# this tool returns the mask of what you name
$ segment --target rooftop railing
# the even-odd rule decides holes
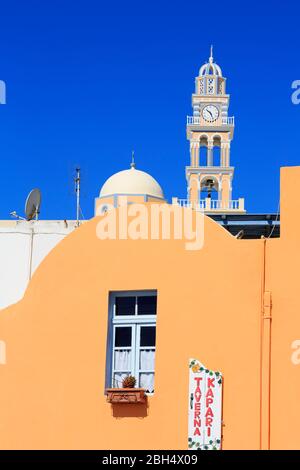
[[[187,125],[198,125],[203,124],[203,121],[200,116],[187,116]],[[226,125],[233,126],[234,124],[234,116],[228,117],[228,116],[226,117],[222,117],[221,119],[222,125]]]
[[[200,211],[218,211],[218,212],[222,211],[226,212],[227,211],[244,211],[244,199],[240,198],[236,200],[229,200],[228,202],[224,202],[220,200],[215,200],[210,198],[202,199],[195,203],[187,199],[180,199],[174,198],[174,203],[179,205],[182,207],[188,207],[193,208]]]

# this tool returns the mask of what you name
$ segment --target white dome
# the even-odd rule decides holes
[[[164,197],[161,187],[153,177],[147,173],[136,169],[134,167],[117,173],[108,178],[102,187],[100,193],[100,197],[109,196],[116,194],[133,195],[147,195],[163,199]]]
[[[222,71],[219,65],[214,62],[208,62],[201,66],[199,73],[199,76],[209,75],[213,75],[217,76],[222,77]]]
[[[201,67],[199,71],[199,76],[209,75],[213,75],[217,76],[222,77],[222,71],[219,65],[214,62],[213,55],[213,47],[211,46],[209,61],[203,65]]]

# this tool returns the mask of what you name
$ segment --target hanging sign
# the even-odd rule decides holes
[[[188,445],[189,449],[198,450],[221,450],[222,414],[222,374],[208,369],[196,359],[190,359],[189,364],[189,387],[188,420]]]

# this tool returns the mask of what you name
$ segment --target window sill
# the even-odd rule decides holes
[[[132,404],[145,403],[147,400],[147,396],[144,388],[109,388],[106,389],[107,401],[108,403],[117,404]]]

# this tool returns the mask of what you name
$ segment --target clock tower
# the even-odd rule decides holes
[[[234,169],[230,164],[230,148],[234,133],[234,117],[228,116],[229,100],[230,96],[226,92],[226,79],[222,74],[221,68],[214,62],[212,46],[209,60],[200,69],[195,81],[195,92],[192,97],[193,116],[187,116],[187,137],[190,143],[190,166],[186,166],[186,175],[188,187],[187,194],[188,204],[201,209],[206,213],[244,213],[244,199],[232,200],[232,184]]]

